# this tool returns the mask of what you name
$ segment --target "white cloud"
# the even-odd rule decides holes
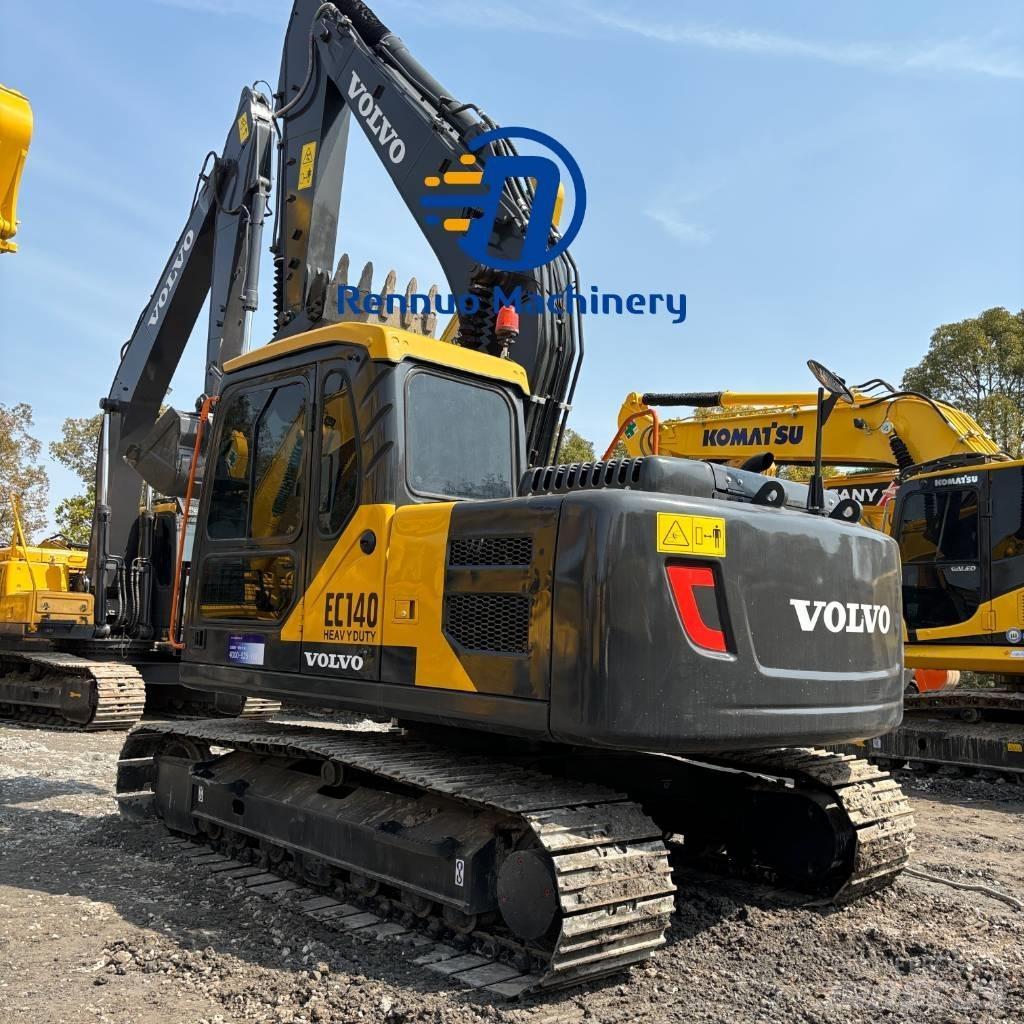
[[[289,4],[278,0],[150,0],[161,6],[177,8],[203,14],[246,17],[281,25],[283,29],[286,24]]]
[[[696,224],[684,220],[674,212],[658,209],[645,209],[645,215],[656,223],[667,233],[680,242],[692,244],[702,244],[710,241],[711,236],[708,231]]]
[[[857,42],[841,43],[821,42],[773,32],[726,28],[695,23],[667,23],[651,19],[641,20],[620,12],[578,2],[577,9],[598,24],[668,44],[687,45],[722,51],[768,56],[801,58],[848,66],[863,67],[887,72],[928,71],[939,73],[964,73],[1011,79],[1024,79],[1024,61],[1016,54],[995,51],[969,38],[926,43],[909,43],[899,46]]]
[[[381,0],[379,14],[387,24],[392,10],[400,9],[402,22],[408,17],[420,22],[442,22],[457,25],[469,31],[518,31],[579,37],[582,25],[568,11],[589,19],[592,25],[626,32],[664,43],[755,55],[802,59],[887,72],[963,73],[1006,79],[1024,80],[1024,60],[1017,51],[1000,51],[970,37],[896,45],[867,42],[833,42],[812,40],[776,32],[724,27],[694,22],[668,23],[652,15],[642,19],[616,9],[594,5],[586,0],[569,0],[561,17],[552,17],[550,4],[527,0],[514,8],[470,0],[438,0],[427,6],[419,0]],[[285,27],[286,0],[149,0],[160,5],[213,15],[248,17]],[[401,25],[388,25],[401,35]]]

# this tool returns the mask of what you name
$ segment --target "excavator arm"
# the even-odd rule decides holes
[[[208,154],[187,221],[126,344],[108,396],[101,403],[104,414],[96,483],[97,498],[90,551],[90,575],[100,596],[119,568],[117,552],[123,551],[138,513],[143,480],[164,494],[180,496],[183,476],[179,452],[194,428],[194,415],[160,411],[172,378],[205,300],[210,299],[206,351],[205,394],[218,393],[223,364],[248,348],[252,317],[258,303],[257,286],[263,224],[270,190],[270,146],[273,129],[269,103],[260,93],[245,88],[221,155]],[[97,607],[97,622],[104,623],[104,608]]]
[[[433,250],[454,295],[476,295],[481,312],[461,317],[455,343],[495,354],[505,353],[507,341],[496,329],[493,300],[497,286],[508,296],[516,287],[544,298],[543,311],[523,316],[510,357],[526,369],[533,395],[525,416],[530,464],[548,463],[559,443],[582,357],[582,324],[578,313],[546,300],[578,284],[577,269],[567,251],[539,269],[512,272],[488,270],[464,251],[455,224],[468,225],[480,210],[471,205],[448,218],[425,216],[423,200],[428,181],[460,184],[460,197],[479,195],[481,209],[491,186],[501,190],[486,264],[495,268],[517,255],[529,230],[536,185],[530,179],[500,175],[515,152],[510,141],[493,136],[498,126],[473,104],[460,103],[412,57],[405,45],[360,0],[295,0],[282,58],[276,113],[281,131],[275,235],[275,307],[278,339],[320,326],[329,316],[339,275],[332,274],[349,127],[353,115]],[[557,228],[550,226],[550,243],[557,239]]]
[[[776,464],[813,465],[815,450],[816,395],[810,392],[751,393],[724,391],[680,394],[631,393],[619,411],[619,424],[636,415],[634,430],[627,425],[623,440],[630,454],[650,454],[652,428],[643,411],[653,407],[685,407],[715,409],[715,414],[661,421],[659,436],[660,454],[738,464],[770,451]],[[906,470],[942,460],[1002,460],[1007,457],[972,417],[946,404],[914,392],[898,391],[877,380],[853,390],[854,402],[828,405],[822,436],[823,465]]]

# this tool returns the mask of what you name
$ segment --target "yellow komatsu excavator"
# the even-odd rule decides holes
[[[17,230],[18,224],[16,213],[19,186],[31,139],[33,124],[32,112],[28,100],[21,93],[0,84],[0,252],[17,252],[17,244],[11,241]]]
[[[895,537],[901,549],[905,664],[915,671],[913,688],[924,690],[941,669],[954,681],[961,670],[997,674],[1002,680],[995,690],[953,689],[908,695],[906,710],[954,713],[976,722],[986,714],[1024,724],[1024,693],[1018,692],[1024,677],[1024,460],[1011,459],[971,416],[943,402],[875,380],[848,389],[842,379],[831,375],[844,395],[832,394],[823,402],[820,436],[821,464],[844,470],[822,482],[832,502],[856,503],[863,522]],[[628,395],[619,412],[620,435],[631,456],[655,453],[765,471],[770,466],[815,466],[819,399],[814,392],[725,392]],[[932,736],[909,752],[921,759],[1024,770],[1020,726],[1012,724],[1008,735],[971,737],[978,742],[972,750],[952,739],[937,752]],[[661,421],[656,409],[683,406],[701,410],[691,417]]]

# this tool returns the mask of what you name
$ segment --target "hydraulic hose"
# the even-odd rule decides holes
[[[646,393],[641,396],[641,400],[647,405],[654,406],[683,406],[709,408],[721,405],[722,392],[695,392],[691,393]]]

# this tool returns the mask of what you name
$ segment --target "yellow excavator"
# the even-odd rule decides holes
[[[889,534],[901,545],[905,664],[914,671],[914,689],[924,690],[965,670],[1002,676],[997,689],[952,689],[908,694],[906,709],[955,714],[975,722],[986,716],[1024,724],[1024,695],[1018,689],[1024,677],[1024,460],[1011,459],[971,416],[941,401],[875,379],[852,387],[826,371],[831,386],[820,406],[815,392],[629,393],[619,412],[620,437],[630,455],[661,454],[765,471],[771,466],[814,466],[818,448],[822,465],[842,468],[842,472],[822,482],[829,503],[852,503],[863,522]],[[1020,730],[1014,723],[1008,735],[974,737],[975,749],[945,745],[936,759],[967,766],[981,763],[1024,771]],[[699,410],[688,418],[660,420],[657,408],[682,406]],[[911,751],[921,760],[936,746],[930,736],[927,747]]]
[[[0,252],[17,252],[17,244],[11,240],[16,233],[18,226],[16,211],[19,187],[31,139],[33,124],[32,110],[26,97],[12,89],[0,84]]]

